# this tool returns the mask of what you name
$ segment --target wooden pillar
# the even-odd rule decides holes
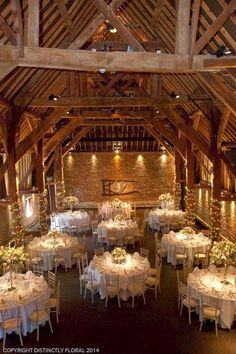
[[[181,202],[181,178],[182,162],[182,158],[178,151],[175,148],[175,161],[174,159],[175,165],[175,171],[174,190],[174,194],[175,208],[178,209],[180,208]]]
[[[37,179],[37,183],[39,194],[38,193],[39,207],[39,222],[41,234],[45,233],[48,231],[47,220],[47,192],[45,188],[45,182],[44,167],[43,138],[38,141],[37,147],[38,153],[36,157],[36,163]]]
[[[65,196],[64,181],[63,165],[63,161],[62,146],[59,146],[56,150],[55,164],[56,184],[56,204],[57,210],[61,211],[64,210],[64,200]]]
[[[212,107],[210,111],[210,115],[212,123],[211,145],[212,161],[213,162],[212,167],[212,188],[211,211],[211,237],[213,240],[217,240],[221,238],[220,234],[221,226],[221,203],[220,199],[221,195],[221,160],[220,156],[218,152],[217,144],[217,140],[218,132],[220,124],[221,117],[221,113],[217,107]]]
[[[192,151],[192,147],[190,142],[187,138],[186,143],[186,212],[187,226],[194,227],[195,225],[195,206],[194,187],[194,156]]]

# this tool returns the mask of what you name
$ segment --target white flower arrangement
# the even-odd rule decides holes
[[[112,207],[116,208],[120,208],[122,205],[122,201],[117,198],[115,198],[111,203]]]
[[[48,232],[47,236],[53,238],[54,240],[59,237],[61,236],[61,232],[57,230],[52,230]]]
[[[125,250],[120,247],[116,247],[116,249],[115,247],[111,253],[112,258],[115,263],[124,263],[126,259],[127,253]]]
[[[25,255],[23,247],[10,247],[12,248],[1,246],[0,249],[0,261],[3,268],[6,271],[12,270],[13,266],[17,265],[22,266],[23,266],[25,259]]]
[[[119,222],[123,221],[123,219],[122,215],[116,215],[114,219],[114,222]]]
[[[226,265],[232,264],[236,264],[236,244],[228,240],[223,240],[221,241],[215,241],[213,244],[210,254],[210,263],[213,264],[218,264],[228,266]]]
[[[172,196],[170,193],[163,193],[165,194],[161,194],[158,199],[158,200],[162,202],[162,201],[169,202],[173,202],[174,200],[173,194]]]
[[[181,230],[180,231],[181,234],[189,236],[190,235],[194,234],[195,232],[192,227],[186,226],[188,227],[185,227]]]
[[[65,207],[70,207],[70,208],[72,212],[72,207],[76,206],[79,202],[78,198],[75,196],[70,195],[70,196],[65,197],[63,201]]]

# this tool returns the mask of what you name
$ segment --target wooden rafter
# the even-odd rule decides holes
[[[167,0],[156,0],[155,8],[153,14],[150,25],[155,28],[157,24],[160,14],[162,11],[164,7],[165,1]]]
[[[30,0],[28,3],[28,19],[27,38],[27,42],[28,46],[36,47],[39,46],[39,25],[40,5],[40,1],[38,0]]]
[[[12,45],[16,45],[16,33],[14,31],[0,14],[0,28],[2,31],[7,37],[11,43]]]
[[[69,121],[67,125],[57,131],[45,145],[44,148],[44,158],[47,159],[51,153],[53,151],[58,147],[65,138],[67,136],[71,134],[73,130],[77,127],[83,122],[83,118],[79,118],[76,120]]]
[[[64,0],[54,0],[58,8],[66,26],[69,32],[73,31],[74,29],[73,23],[70,17],[66,7],[65,2]]]
[[[86,49],[89,50],[93,49],[93,48],[97,50],[104,50],[105,45],[108,49],[111,48],[111,50],[120,51],[126,51],[127,49],[128,43],[119,41],[120,42],[110,41],[97,41],[99,42],[94,42],[89,45]],[[146,51],[153,51],[158,48],[163,48],[164,46],[163,42],[160,40],[153,40],[151,41],[140,41],[141,45],[145,48]]]
[[[158,132],[153,128],[151,127],[145,126],[145,129],[158,141],[162,144],[170,156],[174,159],[174,151],[175,150],[171,149],[170,145],[168,145]]]
[[[80,49],[96,32],[101,25],[105,22],[106,18],[103,13],[100,13],[93,19],[90,22],[79,35],[69,46],[70,49]],[[125,0],[113,0],[110,6],[113,11],[115,11],[122,5]]]
[[[132,46],[132,47],[137,49],[141,51],[145,51],[141,44],[135,37],[125,26],[117,16],[110,6],[107,5],[104,0],[92,0],[92,1],[103,14],[106,18],[117,30],[120,36]]]
[[[23,32],[23,25],[21,13],[21,9],[20,0],[11,0],[11,4],[14,21],[13,28],[16,34],[16,39],[18,56],[21,57],[25,56],[24,55],[24,51]]]
[[[195,46],[194,50],[194,54],[198,54],[207,44],[216,33],[223,25],[229,17],[233,14],[236,9],[236,0],[232,0],[224,9],[221,13],[207,30],[199,39],[196,43]]]
[[[198,25],[199,19],[200,9],[202,0],[194,0],[193,4],[192,13],[191,23],[190,36],[190,55],[193,56],[194,54],[195,44],[197,36]]]
[[[90,126],[85,126],[82,130],[77,133],[73,138],[63,149],[63,157],[69,152],[72,147],[76,144],[90,131],[92,127]]]
[[[221,143],[223,138],[224,132],[228,122],[232,111],[227,108],[225,108],[223,115],[221,119],[218,131],[217,138],[217,147],[218,151],[219,151],[221,147]]]
[[[189,53],[190,41],[189,43],[190,37],[190,33],[189,22],[190,16],[191,0],[183,0],[177,2],[177,14],[176,31],[175,52],[176,54],[185,55]]]

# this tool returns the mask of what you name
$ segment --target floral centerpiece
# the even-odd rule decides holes
[[[209,253],[210,259],[210,263],[213,264],[220,265],[224,265],[225,269],[225,278],[223,282],[225,284],[229,283],[226,280],[227,267],[231,264],[235,265],[236,263],[236,244],[226,239],[227,240],[217,241],[213,242],[213,245],[210,254]]]
[[[127,252],[123,249],[120,247],[116,247],[116,249],[115,247],[111,253],[111,256],[113,260],[113,262],[118,264],[125,263],[126,261]]]
[[[117,198],[115,198],[111,203],[112,207],[116,208],[120,208],[122,205],[122,201]]]
[[[188,236],[190,236],[195,233],[194,229],[192,227],[186,226],[188,227],[185,227],[181,230],[180,231],[181,234]]]
[[[172,196],[170,193],[163,193],[165,194],[161,194],[158,199],[161,203],[162,201],[166,202],[173,202],[174,200],[173,194]]]
[[[57,230],[51,230],[48,234],[47,233],[48,237],[55,239],[54,240],[55,242],[56,238],[57,238],[61,236],[61,232]]]
[[[114,219],[115,222],[117,222],[121,223],[123,220],[123,216],[121,215],[116,215]]]
[[[63,201],[65,206],[66,207],[70,207],[71,212],[72,212],[72,208],[79,203],[79,201],[77,197],[75,196],[70,195],[70,196],[65,197]]]
[[[12,272],[18,268],[23,268],[24,262],[26,260],[25,256],[24,249],[21,245],[21,247],[7,247],[1,246],[0,249],[0,261],[3,271],[5,272],[9,271],[10,272],[10,276],[9,281],[10,279],[10,286],[8,290],[10,291],[15,289],[13,286],[12,276]]]

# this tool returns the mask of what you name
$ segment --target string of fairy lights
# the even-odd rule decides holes
[[[47,190],[44,191],[38,195],[39,201],[39,220],[40,230],[41,232],[45,232],[48,230],[47,223]]]
[[[186,204],[186,222],[187,226],[189,226],[193,228],[195,227],[195,202],[194,193],[194,189],[189,189],[191,188],[186,187],[186,194],[185,198]]]
[[[56,184],[56,206],[57,210],[63,210],[64,206],[65,190],[64,181],[58,181]]]
[[[212,198],[211,201],[210,211],[211,219],[211,237],[213,241],[221,239],[220,233],[221,227],[221,202],[218,200]]]
[[[14,202],[11,206],[10,210],[10,214],[11,220],[10,219],[11,234],[12,236],[15,240],[15,244],[17,247],[23,245],[24,241],[25,233],[25,231],[23,227],[22,217],[21,206],[19,202]]]

